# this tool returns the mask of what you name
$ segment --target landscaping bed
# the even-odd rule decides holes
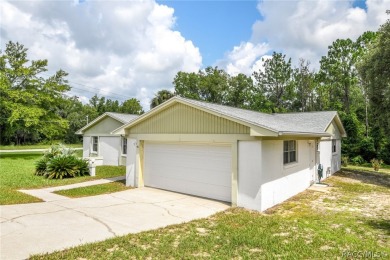
[[[237,208],[233,208],[208,218],[146,232],[119,237],[96,243],[89,244],[49,254],[32,256],[32,259],[194,259],[202,258],[231,259],[325,259],[345,258],[353,259],[366,257],[380,259],[388,259],[390,255],[390,174],[379,174],[368,172],[359,172],[343,171],[323,181],[329,185],[324,192],[307,190],[285,202],[270,209],[263,213]]]

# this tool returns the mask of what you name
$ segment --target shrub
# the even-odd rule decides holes
[[[342,156],[341,158],[341,162],[343,167],[347,167],[349,162],[349,157],[347,156]]]
[[[36,168],[35,175],[44,176],[50,179],[58,179],[69,178],[79,176],[89,175],[89,170],[88,163],[86,160],[76,157],[75,150],[67,148],[61,144],[53,145],[43,156],[40,160],[36,162],[35,166]]]
[[[49,160],[47,157],[42,157],[42,158],[38,160],[35,164],[36,172],[35,170],[35,175],[39,176],[43,176],[45,174],[47,166],[47,164]]]
[[[68,148],[62,144],[55,144],[57,145],[53,145],[48,149],[49,150],[45,152],[44,157],[48,158],[52,158],[56,156],[63,155],[74,155],[76,151],[73,149]]]
[[[90,174],[89,169],[89,164],[88,160],[84,159],[77,158],[78,175],[79,176],[83,176],[88,175]]]
[[[383,161],[381,160],[375,159],[375,158],[371,160],[371,163],[375,171],[379,171],[379,168],[380,170],[382,163],[383,165]]]
[[[359,156],[354,157],[351,159],[351,163],[353,163],[355,165],[361,165],[365,163],[365,160],[361,157],[363,156],[357,155]]]
[[[44,175],[46,177],[50,179],[61,179],[66,178],[73,177],[77,176],[77,164],[76,160],[78,160],[73,156],[64,155],[62,156],[56,156],[52,158],[48,161],[46,171]]]

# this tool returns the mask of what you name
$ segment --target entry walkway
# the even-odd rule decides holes
[[[86,187],[113,182],[123,180],[125,179],[125,176],[120,176],[116,177],[104,179],[101,179],[73,184],[61,186],[52,187],[39,189],[19,190],[19,191],[27,194],[41,199],[46,202],[51,201],[63,200],[70,199],[70,198],[56,194],[52,193],[55,191],[63,190],[67,190],[82,187]]]

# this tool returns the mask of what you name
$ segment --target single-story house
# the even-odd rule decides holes
[[[229,202],[233,205],[262,211],[279,203],[304,190],[317,181],[317,169],[319,164],[323,164],[324,174],[332,174],[340,169],[340,156],[341,138],[347,135],[336,111],[275,114],[268,114],[188,99],[179,97],[174,97],[137,118],[113,131],[114,134],[127,137],[127,143],[126,184],[137,187],[147,186]]]
[[[138,117],[138,115],[127,114],[108,112],[106,112],[92,121],[75,133],[78,134],[83,135],[83,158],[89,158],[93,157],[95,159],[96,165],[126,165],[127,141],[125,136],[118,134],[112,134],[111,132],[121,126],[130,122]]]

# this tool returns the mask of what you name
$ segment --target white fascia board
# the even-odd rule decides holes
[[[330,134],[325,132],[323,133],[319,133],[303,132],[279,132],[279,135],[282,136],[301,136],[324,137],[329,137],[332,135]]]

